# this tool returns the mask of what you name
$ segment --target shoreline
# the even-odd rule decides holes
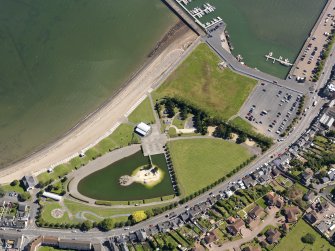
[[[154,48],[147,57],[145,61],[120,87],[112,96],[99,106],[99,108],[84,117],[74,126],[64,134],[57,138],[51,143],[44,145],[17,161],[11,163],[6,167],[0,170],[0,183],[7,183],[16,178],[21,178],[25,175],[30,175],[39,171],[45,170],[56,163],[60,163],[67,159],[79,154],[82,149],[86,148],[99,139],[124,118],[124,114],[133,106],[140,97],[146,94],[154,85],[157,79],[178,59],[182,57],[183,53],[180,55],[173,55],[176,50],[180,50],[185,51],[185,44],[190,44],[194,42],[197,36],[183,23],[178,20],[162,37],[156,44]],[[166,62],[173,56],[177,58],[170,62]],[[78,138],[85,133],[85,139]],[[135,95],[141,92],[141,96]],[[18,171],[13,173],[13,169]],[[152,70],[156,67],[159,69]],[[99,124],[104,122],[104,125]],[[113,113],[111,117],[110,113]]]

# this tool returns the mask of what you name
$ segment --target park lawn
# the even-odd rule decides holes
[[[66,175],[75,169],[87,164],[89,161],[107,153],[108,152],[117,148],[126,146],[133,143],[140,143],[140,138],[134,132],[133,126],[126,124],[121,124],[111,135],[102,140],[95,146],[87,150],[84,157],[75,157],[68,162],[60,165],[56,166],[51,173],[45,172],[42,173],[37,176],[38,181],[44,183],[51,179],[55,180]]]
[[[254,127],[248,122],[240,117],[237,117],[228,122],[236,128],[237,128],[244,132],[252,134],[255,133],[256,129],[255,127]]]
[[[128,116],[128,120],[136,124],[142,122],[149,123],[147,124],[152,124],[155,122],[155,118],[153,112],[152,106],[151,106],[149,98],[147,96],[147,98],[143,100],[139,106]]]
[[[177,178],[183,196],[186,196],[195,192],[211,184],[231,171],[251,157],[251,155],[247,149],[240,145],[219,139],[189,139],[173,141],[169,142],[169,147]]]
[[[335,248],[331,245],[330,245],[328,241],[323,238],[311,227],[303,220],[301,219],[296,225],[280,242],[274,249],[274,251],[289,250],[293,250],[316,251],[321,251],[334,250]],[[302,236],[307,235],[305,234],[310,233],[315,236],[316,239],[313,245],[303,243],[301,240]]]
[[[63,210],[61,205],[57,202],[42,202],[43,207],[41,215],[42,218],[45,222],[57,224],[56,223],[62,224],[60,223],[68,223],[72,224],[73,223],[77,223],[77,221],[74,221],[70,219],[67,212],[64,212],[64,215],[60,218],[53,218],[51,214],[52,210],[57,209],[61,209]]]
[[[186,121],[184,120],[179,119],[179,117],[180,116],[176,115],[173,120],[172,124],[178,128],[179,129],[184,129],[184,126]]]
[[[10,184],[3,185],[2,187],[5,192],[12,192],[21,193],[25,192],[24,188],[20,185],[20,183],[15,186],[11,186]]]
[[[66,206],[71,212],[74,215],[79,212],[84,211],[89,211],[99,216],[104,217],[109,217],[120,214],[130,214],[134,212],[134,211],[145,210],[151,209],[158,206],[141,206],[130,208],[108,208],[104,207],[92,206],[82,203],[77,202],[70,200],[64,200],[64,203]],[[159,205],[161,206],[165,206],[169,204],[170,203],[163,203]]]
[[[160,99],[166,96],[180,98],[188,103],[207,111],[209,115],[222,118],[227,119],[237,113],[258,81],[238,74],[227,68],[223,70],[219,69],[218,64],[221,60],[217,56],[206,44],[200,44],[188,57],[169,77],[153,94],[154,99]]]

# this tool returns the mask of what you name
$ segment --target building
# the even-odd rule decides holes
[[[28,191],[34,189],[37,184],[37,183],[34,177],[32,176],[25,176],[22,178],[22,182],[27,192]]]
[[[135,232],[135,233],[139,242],[143,242],[146,241],[147,237],[147,236],[146,232],[142,229]]]
[[[307,167],[301,175],[302,179],[302,181],[303,183],[308,185],[309,184],[312,177],[313,177],[314,173],[312,170],[313,169],[308,168]]]
[[[328,129],[333,125],[334,121],[335,121],[333,117],[330,116],[325,113],[325,115],[324,113],[320,119],[320,122],[324,127]]]
[[[284,202],[282,198],[280,196],[273,192],[269,192],[265,197],[265,203],[269,206],[276,206],[277,208],[281,208],[284,204]]]
[[[244,248],[243,247],[243,251],[261,251],[261,248],[259,247],[252,246],[248,246]]]
[[[303,200],[304,200],[310,203],[313,203],[316,197],[313,191],[309,190],[311,191],[308,191],[305,195],[304,193]]]
[[[44,197],[52,199],[57,201],[61,201],[63,197],[59,195],[53,193],[47,192],[43,192],[42,196],[44,196]]]
[[[22,246],[23,240],[23,235],[19,235],[7,233],[0,233],[0,239],[3,246],[6,250],[19,250],[17,251],[23,250]]]
[[[204,239],[207,244],[209,244],[217,240],[218,238],[214,232],[215,231],[210,231],[212,232],[207,233]]]
[[[39,236],[39,237],[33,240],[28,246],[28,251],[37,251],[40,246],[50,246],[55,247],[61,249],[82,250],[92,250],[97,251],[101,250],[101,243],[97,243],[91,244],[93,243],[89,240],[82,240],[66,239],[50,236]]]
[[[306,214],[305,214],[304,218],[311,224],[314,224],[318,219],[318,218],[317,214],[314,210],[310,212]]]
[[[289,207],[284,209],[284,213],[286,218],[286,221],[289,223],[293,223],[297,221],[298,220],[298,216],[300,213],[300,211],[298,207],[294,206],[295,207]]]
[[[256,219],[263,213],[263,209],[259,206],[257,206],[253,208],[248,214],[251,218],[255,220]]]
[[[151,132],[151,126],[148,125],[143,122],[140,122],[135,128],[135,132],[137,133],[141,136],[146,136],[150,134]]]
[[[270,229],[268,230],[267,230],[265,234],[266,238],[266,241],[270,244],[277,243],[279,240],[281,235],[279,231],[276,229]]]
[[[237,219],[234,223],[228,226],[227,225],[227,230],[230,234],[234,236],[238,233],[240,232],[241,228],[245,226],[244,221],[241,219]]]

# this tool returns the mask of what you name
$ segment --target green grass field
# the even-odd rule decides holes
[[[186,140],[170,141],[169,147],[177,177],[182,193],[185,196],[197,191],[202,188],[207,186],[225,175],[238,166],[252,156],[247,149],[240,145],[222,140],[214,139],[188,139]]]
[[[9,184],[5,185],[3,185],[2,188],[3,188],[5,192],[12,192],[21,193],[25,192],[24,188],[19,184],[15,186],[12,186]]]
[[[140,140],[138,136],[133,132],[133,126],[126,124],[121,124],[110,136],[106,138],[101,141],[95,146],[91,148],[85,152],[85,157],[79,158],[81,157],[76,157],[72,159],[67,163],[56,166],[51,174],[46,172],[40,174],[37,178],[39,182],[45,182],[51,179],[56,179],[65,175],[75,169],[81,167],[81,165],[86,164],[92,159],[105,154],[111,150],[113,150],[119,147],[123,147],[128,145],[132,143],[138,143]]]
[[[149,123],[151,124],[155,122],[155,118],[153,112],[150,102],[149,98],[146,98],[128,117],[128,119],[129,121],[137,124],[138,123],[142,122]]]
[[[77,202],[71,200],[65,199],[64,204],[69,211],[72,216],[71,220],[67,212],[65,212],[62,218],[56,219],[51,214],[52,210],[57,209],[57,208],[62,209],[62,206],[57,202],[43,202],[42,217],[46,222],[51,223],[64,223],[73,224],[81,222],[81,220],[74,217],[82,212],[85,212],[85,217],[90,220],[99,222],[102,218],[106,218],[118,215],[126,214],[130,214],[135,211],[142,210],[148,210],[158,206],[141,206],[130,208],[113,208],[93,206]],[[120,216],[114,218],[115,222],[125,221],[129,218],[126,216]],[[162,202],[161,207],[165,206],[171,203],[167,203]],[[92,214],[88,213],[91,212]]]
[[[302,250],[307,251],[320,251],[335,250],[335,248],[329,244],[329,242],[323,238],[311,227],[304,221],[300,220],[297,224],[280,242],[274,249],[274,251],[289,250],[294,250],[298,251]],[[305,235],[305,234],[309,233],[313,234],[316,238],[316,240],[313,245],[303,243],[300,238]]]
[[[61,249],[50,246],[41,246],[36,250],[41,251],[57,251],[64,250],[66,249]],[[67,249],[65,250],[70,251],[71,251],[73,250]]]
[[[236,128],[240,129],[242,131],[250,133],[254,133],[256,130],[252,125],[243,119],[239,117],[237,117],[232,120],[228,122]]]
[[[156,99],[160,99],[166,96],[175,97],[185,100],[189,103],[201,108],[206,111],[211,115],[227,119],[236,114],[258,81],[235,73],[228,69],[221,70],[218,66],[220,60],[206,44],[200,44],[192,53],[170,76],[154,93],[153,96]]]

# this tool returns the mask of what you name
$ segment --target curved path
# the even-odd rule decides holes
[[[74,172],[69,178],[73,177],[69,184],[69,193],[75,197],[82,200],[87,201],[91,204],[95,204],[95,200],[80,194],[77,188],[80,181],[85,177],[97,171],[102,169],[115,162],[119,160],[134,154],[142,149],[140,144],[133,145],[118,149],[106,154],[99,158],[93,161],[91,161],[77,172]]]
[[[86,218],[85,215],[88,214],[100,219],[101,220],[105,218],[90,211],[80,211],[82,212],[78,212],[75,216],[76,219],[81,220],[90,220]],[[113,215],[108,218],[128,217],[131,216],[129,215],[131,214],[116,214],[118,215]]]

